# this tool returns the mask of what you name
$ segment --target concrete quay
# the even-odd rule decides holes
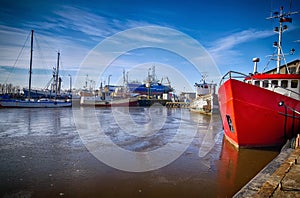
[[[300,153],[299,140],[300,140],[299,136],[296,140],[296,148],[284,148],[280,154],[271,162],[255,177],[245,186],[237,193],[233,196],[236,197],[270,197],[274,198],[289,197],[300,197]],[[289,141],[287,144],[291,144]]]

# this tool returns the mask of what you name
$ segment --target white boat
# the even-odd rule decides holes
[[[48,99],[32,100],[22,100],[12,99],[8,99],[6,100],[0,101],[1,107],[6,108],[6,107],[13,108],[50,108],[65,107],[69,107],[73,104],[69,100],[63,101],[65,100],[52,100]]]
[[[137,106],[138,104],[138,98],[133,94],[126,92],[127,89],[115,89],[115,91],[111,93],[106,85],[105,89],[97,93],[97,95],[94,94],[90,92],[86,92],[81,95],[80,101],[80,105],[83,106],[108,107],[117,106]]]
[[[107,99],[103,100],[100,96],[82,96],[80,101],[80,105],[85,106],[105,107],[124,106],[138,106],[138,98],[121,98]]]
[[[57,85],[58,79],[58,75],[59,63],[60,53],[58,53],[57,66],[56,70],[57,72],[55,78],[56,76],[56,85],[55,90],[56,88],[55,94],[56,92],[54,99],[44,99],[36,100],[32,99],[30,95],[31,91],[31,87],[32,69],[33,46],[33,36],[34,32],[32,29],[31,34],[31,43],[30,58],[29,77],[29,81],[28,98],[24,100],[11,98],[12,99],[4,99],[0,100],[0,107],[5,107],[10,108],[8,107],[15,108],[43,108],[47,107],[51,108],[56,107],[71,107],[73,103],[69,100],[57,100],[58,84]]]
[[[218,112],[218,101],[216,93],[216,84],[212,83],[206,83],[204,79],[203,78],[202,83],[195,83],[196,91],[196,98],[190,103],[190,107],[189,108],[191,112],[195,112],[205,114],[211,115],[216,112]]]

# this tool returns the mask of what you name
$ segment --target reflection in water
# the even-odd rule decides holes
[[[278,153],[278,148],[268,149],[262,149],[258,150],[254,149],[241,149],[237,150],[226,138],[224,138],[220,155],[220,159],[216,163],[218,171],[218,195],[228,194],[237,192],[234,189],[241,189],[246,183],[252,179],[255,174],[262,170],[264,166],[270,162]]]
[[[1,122],[0,131],[0,137],[10,137],[28,135],[51,135],[59,132],[66,126],[61,126],[66,124],[69,128],[71,120],[70,119],[71,114],[71,109],[66,109],[65,113],[62,109],[30,109],[22,108],[20,109],[0,109]],[[69,122],[61,124],[62,120],[67,120]]]
[[[142,126],[151,123],[151,115],[166,115],[165,122],[157,132],[145,137],[139,137],[125,131],[114,120],[111,108],[101,108],[85,112],[93,112],[107,136],[122,148],[137,152],[155,150],[173,140],[179,127],[183,125],[186,131],[176,140],[177,146],[186,138],[184,134],[188,134],[192,128],[197,130],[195,136],[185,152],[177,160],[162,168],[147,172],[134,173],[121,171],[108,166],[95,158],[86,148],[76,130],[74,122],[73,113],[79,112],[82,108],[74,109],[69,108],[57,109],[0,109],[0,179],[0,196],[9,195],[15,195],[20,192],[38,197],[57,197],[62,194],[68,197],[222,197],[231,196],[250,180],[261,169],[279,153],[275,150],[265,150],[243,149],[237,150],[223,138],[222,127],[218,114],[213,117],[191,113],[185,109],[163,109],[133,108],[129,110],[131,119]],[[136,160],[143,166],[150,161],[149,155],[137,155]],[[89,135],[89,141],[93,141],[100,137],[92,131]],[[102,141],[102,146],[96,149],[108,149],[106,143]],[[93,113],[84,114],[88,121]],[[119,108],[121,112],[126,110]],[[151,128],[151,124],[145,128]]]
[[[28,109],[27,114],[27,118],[28,118],[27,122],[25,120],[24,123],[27,123],[27,129],[29,135],[32,134],[31,125],[31,109]]]

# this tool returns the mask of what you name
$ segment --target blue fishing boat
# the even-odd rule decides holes
[[[169,80],[168,77],[160,79],[162,80],[160,81],[158,80],[155,73],[155,66],[153,66],[152,69],[152,74],[150,74],[151,69],[148,70],[148,74],[147,79],[143,82],[145,83],[127,83],[127,86],[130,92],[136,94],[140,94],[138,102],[139,107],[140,106],[150,106],[154,104],[154,103],[158,103],[164,106],[167,102],[171,101],[171,95],[173,94],[169,94],[175,90],[172,88]],[[163,84],[163,79],[166,79],[168,84]]]
[[[128,88],[131,93],[138,93],[138,94],[151,96],[156,95],[156,96],[172,92],[174,90],[173,89],[170,84],[168,77],[160,79],[162,80],[160,81],[158,80],[156,76],[155,70],[155,66],[153,66],[152,69],[149,69],[147,78],[144,83],[127,83]],[[168,84],[166,85],[163,84],[163,79],[166,79]],[[150,74],[150,70],[152,70],[152,74]]]
[[[157,83],[152,83],[146,84],[148,83],[143,84],[139,84],[131,83],[128,84],[129,90],[133,93],[138,93],[144,95],[160,95],[166,93],[172,92],[173,90],[174,89],[169,86],[165,85],[155,82]]]

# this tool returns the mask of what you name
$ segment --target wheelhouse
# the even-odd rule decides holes
[[[288,74],[290,75],[282,74],[257,74],[249,77],[245,78],[245,82],[249,84],[273,91],[299,100],[300,98],[299,94],[296,94],[300,92],[300,75],[298,74]]]

